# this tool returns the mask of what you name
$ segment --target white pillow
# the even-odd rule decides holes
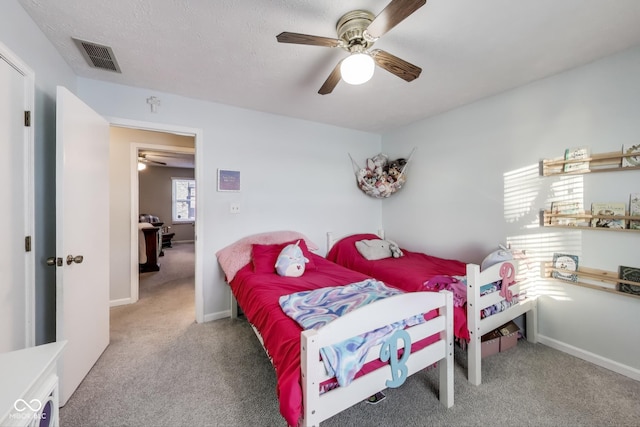
[[[373,239],[369,240],[361,240],[354,243],[358,251],[362,256],[368,260],[377,260],[392,257],[392,252],[390,248],[390,244],[388,241],[379,239]]]

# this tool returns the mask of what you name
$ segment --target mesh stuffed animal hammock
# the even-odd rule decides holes
[[[408,165],[415,150],[414,148],[407,159],[401,158],[394,160],[389,160],[387,155],[380,153],[373,157],[366,160],[365,167],[361,168],[349,153],[358,186],[365,194],[375,198],[386,198],[400,190],[406,181],[406,174]]]

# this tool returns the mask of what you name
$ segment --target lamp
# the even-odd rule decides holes
[[[142,170],[146,169],[146,165],[144,163],[140,162],[138,162],[138,171],[142,171]]]
[[[353,85],[363,84],[371,79],[374,73],[375,65],[373,58],[369,55],[365,53],[355,52],[357,53],[353,53],[342,61],[340,66],[341,78],[347,83]]]

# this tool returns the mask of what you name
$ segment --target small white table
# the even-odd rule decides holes
[[[29,426],[36,426],[59,427],[59,409],[57,361],[66,343],[62,341],[0,354],[0,376],[1,380],[0,391],[0,426],[22,427]]]

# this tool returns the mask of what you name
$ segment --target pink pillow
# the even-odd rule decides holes
[[[254,244],[252,246],[252,255],[253,271],[256,273],[275,273],[275,266],[278,256],[285,247],[290,244],[295,244],[298,239],[283,243],[270,245]],[[305,266],[305,271],[316,270],[316,268],[307,246],[304,240],[300,239],[299,247],[302,249],[303,254],[309,261]]]
[[[251,261],[252,244],[276,244],[290,241],[294,239],[301,239],[305,241],[309,250],[319,250],[317,245],[301,233],[293,231],[274,231],[247,236],[223,248],[216,252],[216,256],[221,267],[225,274],[227,282],[231,282],[238,271]]]

